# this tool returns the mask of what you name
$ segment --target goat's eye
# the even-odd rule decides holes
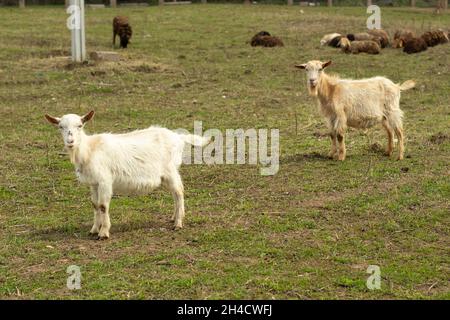
[[[324,70],[322,69],[317,70],[320,72]]]
[[[82,127],[82,125],[80,125],[77,127],[81,129]]]

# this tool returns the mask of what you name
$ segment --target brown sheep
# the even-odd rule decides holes
[[[400,48],[404,47],[405,43],[409,40],[415,38],[416,36],[413,31],[407,30],[397,30],[394,35],[394,39],[392,45],[393,48]]]
[[[369,34],[375,36],[379,37],[381,42],[381,47],[383,48],[387,47],[390,43],[389,38],[389,36],[386,31],[385,31],[381,29],[373,29],[368,31]]]
[[[410,54],[415,53],[421,52],[427,50],[428,47],[427,44],[423,38],[413,38],[406,41],[406,43],[404,45],[403,52]]]
[[[270,33],[266,31],[261,31],[252,37],[251,42],[251,46],[276,47],[274,46],[284,46],[282,40],[276,37],[270,35]]]
[[[349,39],[345,37],[341,39],[340,43],[340,47],[341,47],[343,52],[346,53],[350,53],[357,54],[361,52],[364,52],[370,54],[378,54],[381,52],[381,48],[379,44],[376,42],[371,40],[359,41],[354,41],[350,42]]]
[[[379,44],[380,48],[381,46],[381,39],[379,36],[375,36],[368,33],[358,33],[354,34],[347,34],[346,38],[350,41],[374,41]]]
[[[443,44],[449,42],[448,36],[441,30],[437,30],[433,31],[429,31],[424,33],[421,37],[427,44],[429,46],[435,46],[439,44]]]
[[[119,35],[120,39],[120,47],[125,48],[127,48],[127,46],[132,36],[132,29],[129,23],[128,17],[122,16],[116,16],[113,20],[113,46],[115,46],[115,44],[116,36]]]

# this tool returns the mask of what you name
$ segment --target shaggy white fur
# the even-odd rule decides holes
[[[382,124],[388,133],[388,145],[386,153],[390,156],[393,151],[393,143],[394,131],[398,139],[399,149],[398,160],[403,159],[404,149],[404,142],[402,121],[403,113],[400,108],[400,92],[415,87],[415,82],[411,80],[405,81],[402,85],[394,84],[391,80],[380,76],[361,80],[343,79],[325,74],[324,70],[332,61],[324,62],[313,60],[295,67],[306,70],[309,94],[318,98],[321,113],[326,118],[332,142],[332,146],[329,156],[344,161],[346,154],[344,136],[347,126],[358,128],[368,128],[378,123]]]
[[[182,181],[178,170],[182,162],[183,149],[186,143],[198,146],[204,146],[209,142],[209,138],[186,134],[179,134],[165,128],[152,127],[123,134],[112,134],[108,133],[91,135],[87,135],[83,130],[84,124],[93,117],[95,112],[91,112],[83,116],[68,114],[58,118],[46,115],[46,119],[51,123],[59,127],[63,137],[65,147],[68,151],[71,162],[74,164],[79,181],[90,186],[91,190],[91,196],[94,208],[94,224],[91,230],[91,234],[98,234],[99,239],[108,238],[110,229],[109,206],[112,194],[145,194],[162,184],[172,192],[175,202],[175,210],[172,218],[175,223],[175,228],[182,228],[184,213],[184,193]]]

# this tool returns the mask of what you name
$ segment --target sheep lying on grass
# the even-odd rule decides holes
[[[421,36],[422,38],[426,43],[429,47],[435,46],[439,44],[444,44],[450,41],[447,35],[444,31],[440,30],[433,30],[435,31],[430,31],[426,32]]]
[[[414,53],[418,53],[427,50],[428,47],[427,44],[423,38],[411,38],[413,39],[409,39],[404,45],[403,52],[410,54]]]
[[[416,37],[415,33],[413,31],[409,30],[397,30],[394,35],[394,39],[392,45],[393,48],[403,48],[407,41],[412,39]]]
[[[284,46],[284,44],[281,39],[271,35],[269,32],[265,31],[261,31],[253,36],[250,42],[251,46],[276,47],[274,46]]]
[[[83,116],[68,114],[60,118],[45,115],[46,119],[54,125],[59,127],[63,137],[65,147],[69,154],[70,161],[74,164],[79,181],[89,185],[91,190],[91,197],[94,209],[94,224],[90,233],[98,236],[98,240],[109,238],[110,225],[109,208],[111,197],[115,194],[145,194],[162,184],[172,192],[175,203],[175,210],[172,217],[175,229],[182,228],[184,215],[184,195],[183,184],[178,170],[182,162],[182,155],[185,144],[203,146],[208,143],[209,139],[194,135],[179,134],[164,128],[153,127],[124,134],[104,134],[86,135],[83,129],[84,124],[94,116],[94,110]]]
[[[399,152],[398,159],[403,159],[404,149],[404,140],[402,124],[403,113],[400,108],[400,92],[415,87],[414,81],[409,80],[399,85],[384,77],[376,77],[358,80],[343,79],[325,74],[324,69],[331,64],[331,60],[325,63],[313,60],[295,67],[306,70],[308,91],[313,96],[318,98],[320,110],[326,119],[330,134],[332,145],[329,156],[341,160],[345,160],[346,152],[344,137],[347,126],[364,129],[379,123],[383,125],[388,135],[388,143],[386,154],[390,156],[393,151],[395,133],[398,139]]]
[[[321,38],[320,43],[323,47],[323,45],[328,45],[334,47],[338,47],[339,42],[342,37],[342,35],[338,33],[333,33],[325,35],[324,35],[322,39]]]
[[[421,37],[416,37],[412,31],[408,30],[399,30],[394,34],[393,48],[404,48],[403,51],[409,54],[414,53],[425,51],[429,47],[435,46],[439,44],[443,44],[449,42],[448,35],[444,31],[440,30],[428,31],[421,35]]]
[[[116,36],[119,35],[120,41],[120,46],[123,48],[127,48],[127,46],[132,36],[132,29],[130,25],[129,24],[128,18],[123,16],[116,16],[113,20],[113,46],[115,46]]]
[[[381,29],[370,29],[372,30],[368,30],[367,33],[373,36],[375,36],[379,38],[380,40],[381,48],[385,48],[390,44],[389,37],[389,36],[386,31],[385,31]]]
[[[348,38],[342,38],[340,41],[339,45],[342,49],[343,52],[357,54],[362,52],[370,54],[378,54],[381,52],[381,48],[379,44],[374,41],[369,40],[363,41],[354,41],[350,42]]]
[[[372,41],[376,42],[381,48],[381,39],[379,36],[375,36],[368,33],[358,33],[356,34],[349,34],[345,37],[350,41],[352,42],[355,41]]]

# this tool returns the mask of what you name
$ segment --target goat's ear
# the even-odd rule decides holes
[[[329,66],[330,64],[331,66],[332,61],[330,61],[332,60],[328,61],[322,64],[322,68],[325,68]]]
[[[58,125],[60,121],[60,118],[49,116],[51,115],[45,114],[45,119],[46,117],[47,121],[51,123],[51,124]]]
[[[82,117],[81,119],[83,124],[90,120],[94,115],[95,112],[92,109],[90,112],[83,116]]]
[[[295,67],[301,69],[305,69],[306,68],[306,64],[298,64],[296,65],[295,66]]]

